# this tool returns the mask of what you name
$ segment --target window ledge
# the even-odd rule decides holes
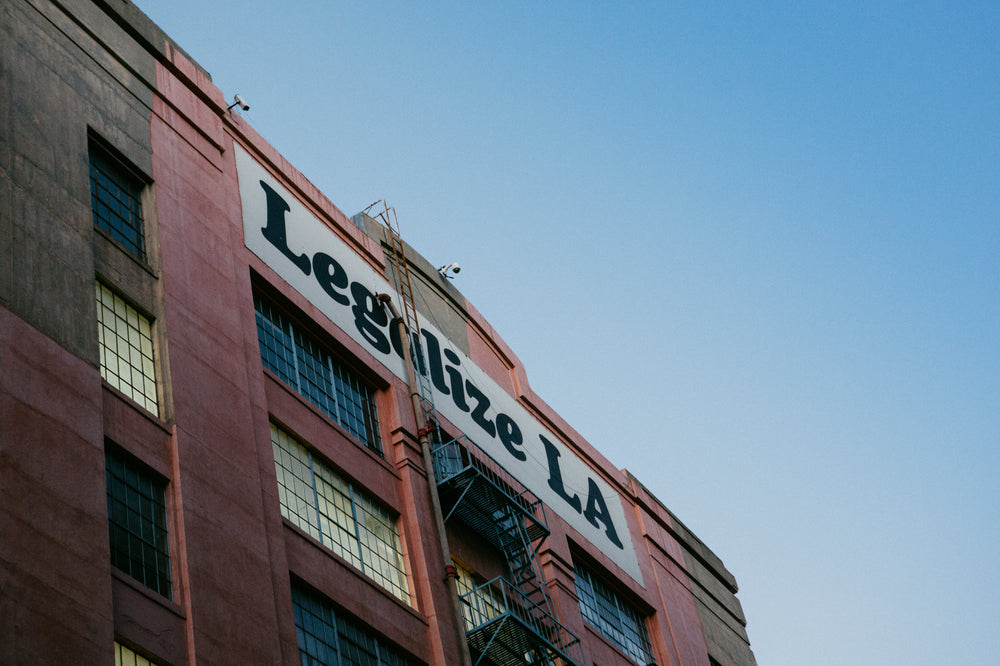
[[[389,461],[384,457],[385,449],[383,449],[383,456],[379,455],[346,429],[324,413],[315,405],[299,392],[282,380],[271,370],[261,365],[261,369],[265,377],[270,380],[273,385],[279,388],[294,399],[331,428],[354,444],[372,460],[380,465],[399,479],[399,475]]]
[[[154,602],[181,620],[186,620],[186,615],[182,606],[176,602],[157,593],[150,588],[131,576],[112,565],[111,568],[112,577],[121,583],[127,586],[144,597]]]
[[[113,386],[106,380],[102,376],[102,386],[104,390],[118,399],[154,425],[168,435],[172,435],[172,430],[170,424],[140,405],[134,400]]]
[[[320,552],[323,556],[336,562],[380,595],[391,601],[397,606],[412,615],[423,623],[427,625],[427,618],[415,608],[416,601],[415,596],[411,591],[411,597],[414,607],[408,604],[380,586],[376,581],[365,575],[362,571],[327,547],[283,516],[282,521],[287,532],[291,532],[300,537],[303,542],[313,549]]]
[[[622,648],[602,634],[599,630],[595,628],[585,619],[583,624],[588,633],[592,636],[600,640],[606,645],[615,651],[626,663],[634,665],[638,663],[622,650]],[[654,660],[648,663],[654,665],[657,663],[654,655]],[[646,663],[640,666],[647,666]]]
[[[154,268],[145,260],[137,256],[129,250],[118,240],[105,230],[95,224],[93,228],[96,233],[112,246],[119,250],[121,254],[129,259],[137,266],[147,273],[153,278],[158,280],[159,276]]]

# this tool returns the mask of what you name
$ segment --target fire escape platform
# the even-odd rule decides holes
[[[522,666],[529,664],[544,666],[576,666],[582,663],[581,647],[577,638],[543,608],[527,599],[502,576],[482,586],[491,588],[491,595],[483,595],[482,589],[474,590],[463,597],[467,625],[479,623],[467,631],[467,639],[475,666]]]
[[[522,666],[526,663],[557,664],[555,651],[550,642],[536,635],[513,615],[504,615],[481,627],[466,634],[475,666]],[[540,655],[528,661],[525,655]],[[573,663],[564,658],[561,663],[569,665]]]
[[[460,438],[435,448],[433,458],[439,495],[446,521],[455,518],[469,526],[502,552],[510,547],[511,520],[523,520],[529,542],[535,542],[548,536],[549,531],[541,502],[488,455],[471,442]]]

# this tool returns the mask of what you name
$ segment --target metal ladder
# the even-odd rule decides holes
[[[530,542],[524,522],[523,517],[513,512],[509,512],[501,522],[503,534],[503,552],[506,559],[512,582],[524,595],[530,601],[542,610],[556,618],[556,615],[541,568],[536,546]]]
[[[428,434],[432,448],[440,443],[441,436],[437,427],[438,421],[433,399],[433,392],[422,342],[420,325],[415,303],[413,287],[395,210],[383,200],[378,200],[363,211],[367,214],[375,207],[381,204],[381,210],[371,216],[388,230],[392,252],[389,259],[395,270],[397,286],[402,304],[402,313],[410,339],[409,343],[416,372],[420,397],[428,427]]]
[[[524,609],[552,635],[543,637],[554,643],[559,644],[558,615],[549,593],[538,555],[538,547],[531,542],[524,516],[507,507],[497,518],[503,552],[509,571],[512,583],[527,599],[531,608]],[[413,286],[394,208],[381,199],[363,211],[383,225],[388,231],[392,251],[389,258],[394,267],[400,298],[418,383],[418,388],[427,426],[427,432],[432,450],[442,445],[442,436],[433,399],[433,389],[421,338],[421,331],[414,296]],[[382,208],[373,216],[368,212],[380,204]],[[555,623],[545,622],[545,617],[551,618]]]

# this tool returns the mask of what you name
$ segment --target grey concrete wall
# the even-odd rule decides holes
[[[740,603],[735,595],[738,590],[735,579],[715,553],[711,550],[671,513],[673,525],[671,530],[683,549],[685,567],[691,580],[691,589],[696,600],[698,613],[710,656],[722,666],[755,666],[756,660],[750,648],[746,625],[747,621]]]
[[[648,538],[663,549],[660,557],[665,572],[677,569],[669,574],[680,581],[693,598],[694,608],[704,641],[704,647],[698,650],[707,650],[709,657],[722,666],[756,666],[756,660],[751,649],[746,628],[747,621],[737,595],[738,587],[735,578],[718,556],[683,523],[633,475],[627,472],[640,504],[646,511],[643,521]]]
[[[80,324],[95,321],[93,286],[96,269],[93,250],[95,232],[90,207],[88,156],[88,128],[97,133],[148,176],[151,170],[150,117],[155,81],[155,59],[91,2],[73,2],[74,17],[48,0],[3,0],[0,4],[0,302],[75,355],[97,366],[96,327]]]
[[[90,203],[88,142],[90,133],[98,134],[148,177],[151,172],[150,118],[155,82],[155,58],[95,3],[73,0],[62,5],[46,0],[0,0],[0,663],[110,663],[117,620],[113,598],[128,594],[129,584],[111,575],[104,470],[105,407],[120,400],[102,385],[99,369],[94,284],[96,274],[105,274],[148,312],[158,309],[155,269],[130,257],[94,229]],[[133,409],[118,424],[149,422]]]
[[[468,315],[465,309],[465,299],[451,281],[441,276],[435,267],[410,245],[403,241],[403,250],[407,260],[414,300],[422,323],[431,323],[451,341],[457,344],[466,355],[470,354],[467,325]],[[394,265],[392,245],[388,230],[380,223],[364,213],[360,213],[352,218],[356,224],[361,221],[367,234],[381,243],[385,254],[386,271],[384,276],[395,286],[398,281]]]

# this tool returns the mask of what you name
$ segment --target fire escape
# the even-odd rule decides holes
[[[508,572],[473,589],[461,597],[469,644],[475,663],[508,666],[528,664],[581,664],[578,639],[558,621],[539,560],[538,549],[549,533],[543,503],[463,434],[454,440],[436,444],[432,452],[436,479],[446,521],[459,520],[504,554]]]
[[[471,657],[475,666],[580,666],[583,662],[580,640],[560,623],[542,571],[539,550],[549,532],[542,502],[464,434],[448,441],[442,441],[429,378],[425,363],[412,285],[394,210],[381,201],[368,208],[382,203],[382,210],[372,217],[388,229],[392,247],[390,258],[394,265],[419,386],[420,400],[424,412],[434,473],[444,521],[460,521],[502,553],[506,561],[507,573],[465,591],[459,598]]]

